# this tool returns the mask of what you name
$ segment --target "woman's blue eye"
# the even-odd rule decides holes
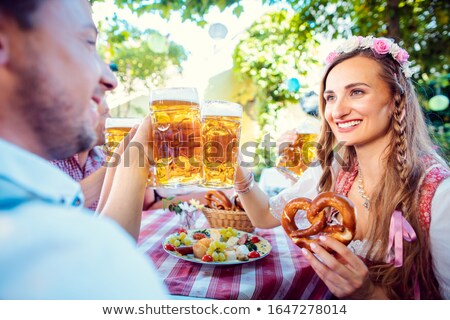
[[[364,93],[362,90],[356,89],[352,91],[352,95],[359,95]]]

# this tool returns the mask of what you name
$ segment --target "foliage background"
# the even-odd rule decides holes
[[[293,74],[305,80],[311,70],[307,66],[312,66],[322,63],[316,60],[315,52],[320,38],[333,39],[345,38],[351,35],[371,35],[393,38],[409,52],[416,71],[413,77],[425,111],[430,120],[430,131],[443,148],[445,154],[450,158],[450,108],[440,112],[428,111],[428,99],[437,94],[449,95],[449,58],[450,54],[449,23],[450,1],[435,0],[259,0],[265,4],[283,3],[292,8],[293,14],[283,11],[266,15],[252,25],[234,52],[234,71],[243,79],[249,80],[256,88],[255,104],[262,133],[272,132],[278,112],[294,101],[298,101],[304,91],[292,92],[286,89],[285,79]],[[240,0],[177,0],[173,1],[161,0],[114,0],[119,7],[128,7],[139,15],[149,12],[155,12],[168,19],[173,11],[179,11],[183,19],[195,21],[201,26],[206,25],[205,16],[214,5],[221,9],[231,8],[238,17],[244,8]],[[116,45],[115,39],[110,45]]]

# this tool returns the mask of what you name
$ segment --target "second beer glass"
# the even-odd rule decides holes
[[[203,176],[204,180],[201,186],[212,188],[231,188],[234,186],[241,129],[242,106],[231,102],[214,100],[204,101],[202,108],[202,131],[203,153]]]
[[[173,187],[199,184],[202,179],[201,165],[202,158],[199,99],[196,88],[166,88],[162,89],[155,89],[150,92],[150,110],[152,115],[153,129],[153,151],[156,170],[156,181],[158,186],[167,187]]]

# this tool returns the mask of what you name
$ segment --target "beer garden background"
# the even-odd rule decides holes
[[[449,38],[449,21],[450,5],[448,1],[378,0],[361,1],[355,0],[288,0],[212,0],[192,1],[90,0],[101,34],[99,42],[101,54],[116,72],[120,82],[119,89],[107,98],[114,116],[144,116],[148,111],[148,93],[150,88],[165,86],[196,86],[201,97],[207,99],[224,99],[240,103],[244,106],[242,141],[258,141],[268,132],[274,140],[287,129],[295,128],[305,120],[316,121],[311,115],[311,103],[316,105],[318,85],[325,55],[340,39],[355,34],[394,37],[410,54],[415,72],[413,79],[421,98],[421,103],[428,118],[430,133],[441,148],[446,160],[450,159],[450,108],[448,108],[450,43]],[[257,175],[264,167],[273,165],[275,154],[271,158],[261,162],[256,169]]]

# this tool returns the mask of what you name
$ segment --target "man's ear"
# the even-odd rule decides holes
[[[0,31],[0,66],[3,65],[4,65],[8,62],[10,53],[9,39],[5,34]]]

